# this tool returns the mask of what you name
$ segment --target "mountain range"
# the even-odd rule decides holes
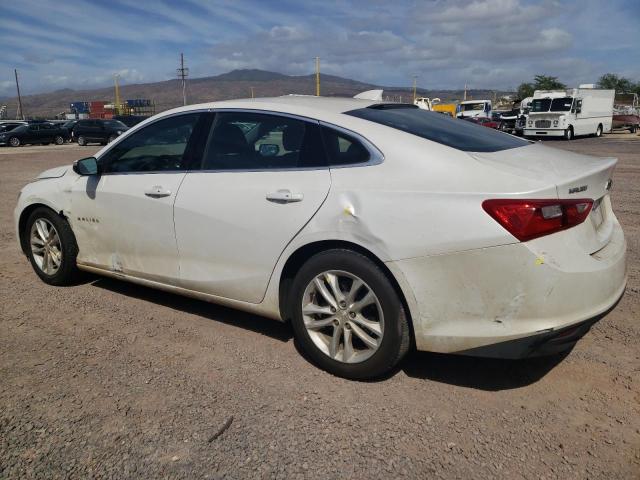
[[[256,97],[278,96],[292,93],[311,95],[315,94],[315,75],[294,76],[256,69],[241,69],[215,76],[187,79],[187,102],[191,104],[229,99],[250,97],[252,89]],[[114,102],[114,87],[93,89],[82,90],[64,89],[50,92],[22,96],[22,104],[27,118],[51,118],[64,112],[68,112],[70,103],[80,101],[101,101]],[[158,82],[122,85],[120,89],[121,100],[143,98],[153,100],[157,112],[182,105],[182,92],[180,80],[175,79]],[[386,87],[332,75],[320,74],[321,94],[325,96],[340,96],[351,97],[363,91],[383,88],[385,99],[393,101],[412,101],[413,91],[408,87]],[[417,89],[418,96],[437,97],[445,101],[462,98],[463,94],[462,90],[439,90]],[[493,98],[494,94],[501,95],[506,92],[487,90],[468,90],[468,98]],[[0,99],[0,105],[7,105],[7,113],[10,118],[17,112],[17,97]]]

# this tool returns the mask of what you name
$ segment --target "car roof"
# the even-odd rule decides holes
[[[310,117],[315,119],[331,121],[345,112],[356,109],[363,108],[383,102],[351,98],[333,97],[319,97],[307,95],[285,95],[287,96],[227,100],[191,105],[174,109],[162,113],[169,114],[206,109],[217,109],[230,108],[262,110]]]

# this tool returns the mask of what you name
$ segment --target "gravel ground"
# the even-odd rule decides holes
[[[640,477],[640,198],[640,136],[618,134],[598,139],[550,142],[552,146],[599,155],[614,155],[621,159],[614,180],[613,202],[627,235],[629,254],[629,285],[620,306],[596,325],[571,353],[561,358],[512,362],[413,352],[393,375],[379,382],[359,383],[332,377],[309,364],[297,351],[288,326],[248,314],[112,280],[94,278],[76,287],[54,288],[39,281],[17,248],[11,216],[19,188],[40,171],[92,154],[97,148],[71,146],[0,149],[0,478],[414,478],[572,478],[615,479]]]

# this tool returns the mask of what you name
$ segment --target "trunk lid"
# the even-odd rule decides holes
[[[497,169],[528,178],[534,178],[555,186],[558,199],[592,199],[594,203],[588,219],[582,224],[567,231],[574,230],[578,235],[578,242],[585,251],[590,254],[602,249],[611,240],[613,216],[609,194],[612,185],[611,180],[617,159],[613,158],[600,158],[552,148],[537,143],[525,147],[490,153],[473,153],[472,156],[482,163]]]

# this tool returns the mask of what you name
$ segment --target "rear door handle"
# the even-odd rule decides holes
[[[171,191],[167,190],[163,187],[159,185],[154,185],[156,186],[151,187],[146,190],[145,190],[144,194],[149,197],[156,198],[166,197],[171,195]]]
[[[285,189],[282,189],[275,192],[268,193],[266,196],[266,200],[278,203],[288,203],[299,202],[303,200],[304,196],[300,193],[293,193],[289,190]]]

